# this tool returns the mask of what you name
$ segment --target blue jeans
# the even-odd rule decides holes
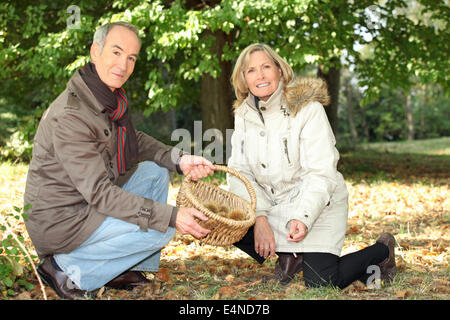
[[[80,289],[90,291],[97,289],[127,270],[158,272],[159,266],[161,249],[175,236],[175,228],[169,226],[165,234],[151,228],[146,231],[140,230],[139,226],[113,217],[107,217],[104,221],[84,243],[68,254],[55,254],[54,258],[57,264],[65,273]],[[167,169],[160,167],[153,162],[147,161],[140,163],[136,171],[123,187],[125,191],[160,202],[166,203],[168,194],[169,177]]]

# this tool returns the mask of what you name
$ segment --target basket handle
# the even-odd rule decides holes
[[[226,166],[218,165],[213,165],[215,166],[215,170],[229,173],[235,176],[241,180],[244,184],[245,185],[250,196],[251,203],[250,204],[251,208],[254,213],[256,206],[256,195],[253,187],[246,177],[245,177],[240,173],[234,169]],[[188,183],[191,181],[191,177],[188,173],[185,178]],[[191,192],[188,187],[186,191],[186,193],[191,194]]]

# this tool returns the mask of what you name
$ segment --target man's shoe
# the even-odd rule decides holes
[[[381,279],[392,283],[394,277],[396,273],[395,250],[395,239],[393,235],[389,233],[384,233],[379,236],[376,242],[383,244],[387,246],[389,250],[389,256],[383,261],[379,265],[381,273]]]
[[[141,272],[137,271],[126,271],[110,281],[105,285],[106,287],[118,289],[132,289],[137,286],[144,286],[149,283],[152,283],[144,276],[143,276]]]
[[[75,285],[67,276],[63,271],[59,270],[55,267],[56,263],[54,260],[53,256],[48,256],[50,257],[45,258],[42,264],[38,266],[37,271],[44,283],[50,286],[57,294],[60,298],[73,300],[77,299],[81,299],[86,297],[87,291],[82,290]]]
[[[277,253],[278,259],[276,263],[275,272],[275,279],[279,281],[283,285],[287,285],[294,277],[298,273],[302,270],[303,256],[302,252],[298,254],[290,253]]]

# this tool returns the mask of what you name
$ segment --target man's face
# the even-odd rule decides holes
[[[101,80],[113,91],[118,88],[119,88],[128,80],[134,69],[135,64],[140,48],[139,40],[133,31],[121,26],[114,26],[109,32],[104,43],[103,49],[100,53],[100,46],[96,43],[92,44],[91,49],[91,58],[93,63],[95,64],[96,70]]]

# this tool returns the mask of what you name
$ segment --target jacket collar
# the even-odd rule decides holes
[[[78,97],[97,115],[102,112],[106,110],[95,97],[82,78],[78,70],[77,70],[71,78],[68,83],[67,88],[70,93]]]
[[[282,102],[282,98],[284,85],[283,84],[281,80],[277,89],[270,97],[267,101],[259,100],[259,107],[262,112],[263,110],[263,114],[267,114],[275,112],[278,110]],[[246,101],[249,106],[256,110],[257,110],[255,103],[255,96],[251,93],[249,93],[249,94],[245,101]]]
[[[309,103],[316,100],[326,107],[330,102],[330,98],[328,92],[327,85],[325,81],[319,78],[311,77],[298,77],[287,86],[285,90],[283,90],[283,85],[280,81],[280,86],[268,100],[267,102],[260,101],[260,107],[265,104],[266,108],[264,115],[268,115],[277,111],[293,117],[304,107]],[[236,113],[243,117],[249,118],[251,113],[256,113],[254,118],[258,120],[257,110],[254,101],[254,96],[250,93],[241,105],[241,106],[236,109]],[[254,110],[256,112],[250,112],[248,116],[247,114],[249,110]]]
[[[284,84],[280,81],[279,85],[276,91],[272,94],[270,98],[266,101],[259,100],[259,108],[263,117],[265,118],[274,115],[280,114],[281,107],[285,104],[283,94]],[[244,101],[244,103],[249,107],[245,108],[238,108],[236,112],[246,119],[257,122],[261,122],[255,102],[255,98],[253,94],[250,93]],[[250,110],[255,112],[249,112]]]

